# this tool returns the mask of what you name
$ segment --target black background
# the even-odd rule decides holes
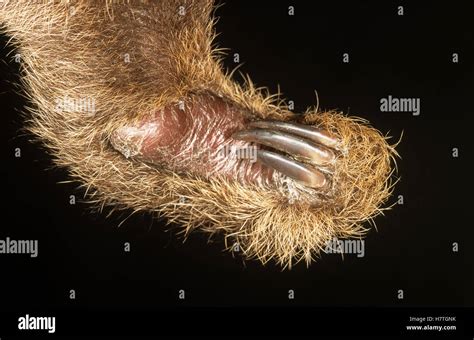
[[[445,2],[435,5],[410,2],[302,2],[229,1],[217,10],[218,45],[229,49],[225,67],[234,69],[233,54],[238,53],[243,64],[239,70],[248,73],[256,84],[276,92],[279,85],[285,97],[295,102],[295,112],[316,104],[315,90],[319,93],[320,109],[336,109],[368,119],[376,128],[394,137],[394,143],[403,132],[403,140],[397,149],[402,158],[399,162],[399,182],[390,203],[395,202],[398,195],[404,195],[404,203],[376,219],[377,229],[370,232],[365,243],[365,258],[325,254],[308,268],[302,263],[285,272],[272,263],[263,266],[257,261],[243,262],[241,258],[222,251],[224,243],[218,238],[209,242],[206,234],[194,233],[184,243],[177,226],[165,227],[164,221],[157,221],[146,215],[127,217],[129,213],[91,214],[86,203],[69,204],[69,196],[82,197],[83,191],[76,189],[79,183],[58,183],[69,180],[66,171],[54,167],[46,152],[19,131],[24,120],[18,113],[26,103],[12,84],[19,81],[19,66],[11,60],[14,53],[8,46],[2,50],[0,94],[2,127],[2,216],[0,239],[39,239],[39,258],[22,255],[0,255],[0,308],[15,315],[85,311],[97,312],[128,311],[156,312],[185,307],[273,307],[295,306],[318,307],[472,307],[474,303],[472,254],[474,232],[469,208],[472,204],[471,131],[473,76],[473,28],[468,8]],[[380,99],[388,96],[421,99],[421,114],[380,112]],[[402,323],[384,331],[397,334],[403,330]],[[178,289],[186,289],[186,301],[178,300]],[[251,309],[239,309],[238,318],[246,318]],[[350,53],[350,64],[342,63],[342,53]],[[287,16],[288,5],[295,5],[295,16]],[[131,253],[123,252],[124,242],[131,242]],[[459,147],[459,158],[452,158],[452,147]],[[295,289],[295,300],[288,300],[288,289]],[[69,300],[69,289],[76,290],[76,300]],[[453,52],[459,53],[459,64],[452,63]],[[398,5],[404,5],[404,16],[397,16]],[[22,150],[22,158],[13,157],[17,146]],[[452,242],[459,242],[459,252],[452,252]],[[398,289],[404,289],[404,300],[397,299]],[[375,322],[368,320],[364,327],[377,327]],[[313,316],[325,312],[313,309]],[[379,312],[363,309],[376,316]],[[8,37],[2,37],[2,47]]]

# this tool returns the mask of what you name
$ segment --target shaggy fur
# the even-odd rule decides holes
[[[391,193],[394,149],[382,134],[360,119],[347,117],[337,112],[319,113],[310,108],[303,118],[296,118],[276,96],[271,96],[253,86],[249,79],[243,88],[232,81],[229,74],[224,73],[220,62],[221,52],[212,46],[214,36],[212,15],[213,5],[210,0],[180,1],[167,0],[153,1],[27,1],[19,0],[0,5],[0,20],[4,30],[21,55],[23,81],[32,105],[28,113],[28,128],[49,150],[57,165],[68,169],[71,177],[83,183],[88,200],[98,207],[111,206],[115,208],[150,212],[166,216],[168,221],[182,224],[186,233],[198,229],[214,234],[222,232],[229,248],[237,241],[246,257],[256,257],[264,263],[272,259],[286,268],[301,260],[309,264],[332,238],[361,237],[367,230],[362,224],[382,212],[382,207]],[[297,120],[326,129],[342,140],[333,176],[332,189],[322,205],[314,206],[303,200],[291,201],[280,190],[244,184],[219,177],[207,179],[189,174],[181,174],[126,158],[109,144],[110,137],[117,128],[142,119],[158,108],[174,104],[182,98],[207,93],[220,96],[252,113],[255,119]],[[58,102],[65,98],[90,98],[96,103],[93,114],[79,110],[58,109]]]

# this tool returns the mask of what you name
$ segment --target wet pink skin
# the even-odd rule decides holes
[[[182,102],[173,104],[156,111],[136,126],[127,126],[116,131],[115,146],[123,151],[123,146],[117,144],[124,140],[128,140],[127,148],[137,149],[130,156],[141,161],[165,167],[177,172],[188,173],[208,178],[217,175],[227,178],[252,183],[270,183],[272,176],[273,170],[256,161],[256,146],[249,143],[232,139],[232,133],[244,129],[248,119],[244,114],[244,110],[237,107],[216,96],[206,95],[201,95],[188,98]],[[234,148],[242,151],[240,157],[228,152]]]

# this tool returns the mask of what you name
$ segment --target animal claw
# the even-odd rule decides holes
[[[268,166],[283,174],[296,180],[307,186],[318,189],[325,188],[327,183],[327,180],[324,174],[318,170],[309,166],[276,153],[261,149],[257,151],[257,159],[267,166]]]
[[[269,167],[285,175],[310,187],[320,189],[327,189],[329,180],[323,172],[317,167],[326,167],[334,163],[336,156],[334,151],[339,145],[339,140],[332,136],[327,132],[313,127],[300,124],[276,121],[256,121],[248,124],[251,129],[239,131],[233,134],[234,139],[261,144],[276,150],[281,151],[287,155],[284,155],[271,151],[259,149],[257,152],[257,160]]]
[[[324,145],[328,147],[335,148],[339,146],[339,140],[328,133],[317,128],[311,126],[295,123],[291,123],[279,121],[261,121],[255,121],[248,124],[249,127],[265,129],[277,130],[290,133],[310,140],[317,143]]]
[[[296,159],[318,165],[324,165],[332,162],[335,158],[334,153],[328,148],[320,145],[316,145],[302,138],[290,134],[286,134],[282,132],[264,129],[254,129],[236,132],[233,136],[234,139],[250,142],[254,142],[265,145],[289,154]]]

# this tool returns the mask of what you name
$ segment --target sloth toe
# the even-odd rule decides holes
[[[327,184],[327,180],[324,174],[317,169],[305,164],[283,156],[279,154],[265,150],[257,150],[257,159],[265,165],[270,167],[283,174],[307,186],[314,188],[321,189],[325,188]]]
[[[259,149],[257,153],[257,160],[269,167],[309,187],[321,189],[327,189],[328,179],[329,174],[325,175],[318,167],[327,167],[335,163],[336,157],[334,149],[339,146],[339,140],[332,136],[327,132],[314,127],[300,124],[277,121],[254,121],[247,125],[251,129],[238,131],[231,136],[235,139],[263,145],[274,150],[267,150]],[[278,153],[273,151],[281,151],[283,154]]]
[[[244,130],[233,134],[234,139],[258,143],[284,152],[299,160],[317,165],[325,165],[334,161],[335,157],[333,151],[326,147],[312,143],[312,142],[300,137],[277,131],[262,129],[255,129],[251,130]]]

